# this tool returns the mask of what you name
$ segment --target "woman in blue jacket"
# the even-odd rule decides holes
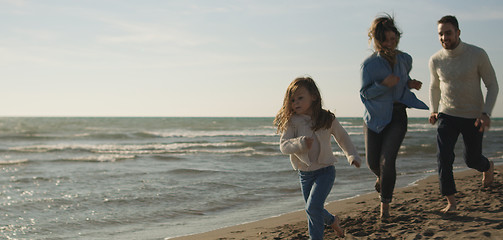
[[[410,90],[411,88],[419,90],[423,86],[421,82],[410,78],[409,74],[412,67],[412,57],[408,54],[397,49],[401,33],[394,24],[394,20],[390,15],[385,15],[374,20],[369,31],[369,41],[373,41],[375,52],[363,62],[361,70],[362,84],[360,91],[360,97],[365,107],[364,120],[364,129],[367,164],[377,178],[375,186],[376,191],[380,193],[381,205],[381,218],[389,217],[389,205],[392,199],[396,178],[396,169],[395,164],[399,149],[407,130],[407,117],[406,108],[428,109],[425,103],[419,100]]]

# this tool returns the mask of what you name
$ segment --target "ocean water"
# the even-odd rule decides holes
[[[0,118],[0,239],[162,239],[208,231],[218,228],[253,221],[302,209],[303,205],[297,174],[291,167],[288,157],[280,153],[278,136],[270,118]],[[405,186],[436,172],[436,129],[423,118],[412,118],[397,163],[398,176],[397,187]],[[334,141],[333,150],[340,160],[336,165],[336,181],[328,200],[333,201],[371,192],[375,178],[364,164],[360,170],[350,166]],[[498,164],[503,162],[503,119],[495,119],[489,132],[485,133],[484,154]],[[364,158],[364,143],[361,118],[338,118]],[[462,158],[462,138],[460,138],[456,150],[456,168],[460,170],[465,168]]]

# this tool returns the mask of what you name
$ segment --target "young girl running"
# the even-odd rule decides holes
[[[274,123],[281,134],[280,149],[282,153],[289,154],[292,166],[299,174],[303,196],[306,203],[305,209],[308,217],[308,228],[311,239],[323,239],[325,225],[332,227],[340,237],[344,237],[344,231],[339,225],[339,218],[329,213],[324,207],[325,200],[330,192],[335,180],[335,171],[334,164],[336,160],[331,147],[331,134],[335,137],[336,141],[345,154],[350,164],[358,168],[360,167],[361,160],[352,142],[347,133],[331,112],[322,108],[322,102],[320,93],[314,81],[309,77],[301,77],[294,80],[289,86],[286,92],[282,107],[275,118]]]

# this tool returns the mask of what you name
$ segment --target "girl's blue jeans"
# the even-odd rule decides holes
[[[335,178],[335,166],[330,166],[314,171],[299,171],[299,174],[302,192],[306,203],[305,209],[308,217],[308,226],[310,237],[312,240],[323,239],[325,225],[329,225],[333,224],[335,217],[324,208],[325,201],[331,191]]]

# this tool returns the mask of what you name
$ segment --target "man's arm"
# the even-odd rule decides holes
[[[430,116],[429,121],[431,124],[435,124],[437,120],[439,104],[441,96],[440,83],[439,77],[436,71],[436,67],[435,67],[432,59],[431,57],[429,62],[430,76],[430,103],[431,111],[432,111]]]
[[[487,54],[484,50],[480,60],[479,69],[480,75],[487,90],[484,108],[483,107],[483,112],[488,114],[488,115],[492,114],[492,111],[495,105],[497,97],[499,91],[499,87],[497,81],[495,72]]]

